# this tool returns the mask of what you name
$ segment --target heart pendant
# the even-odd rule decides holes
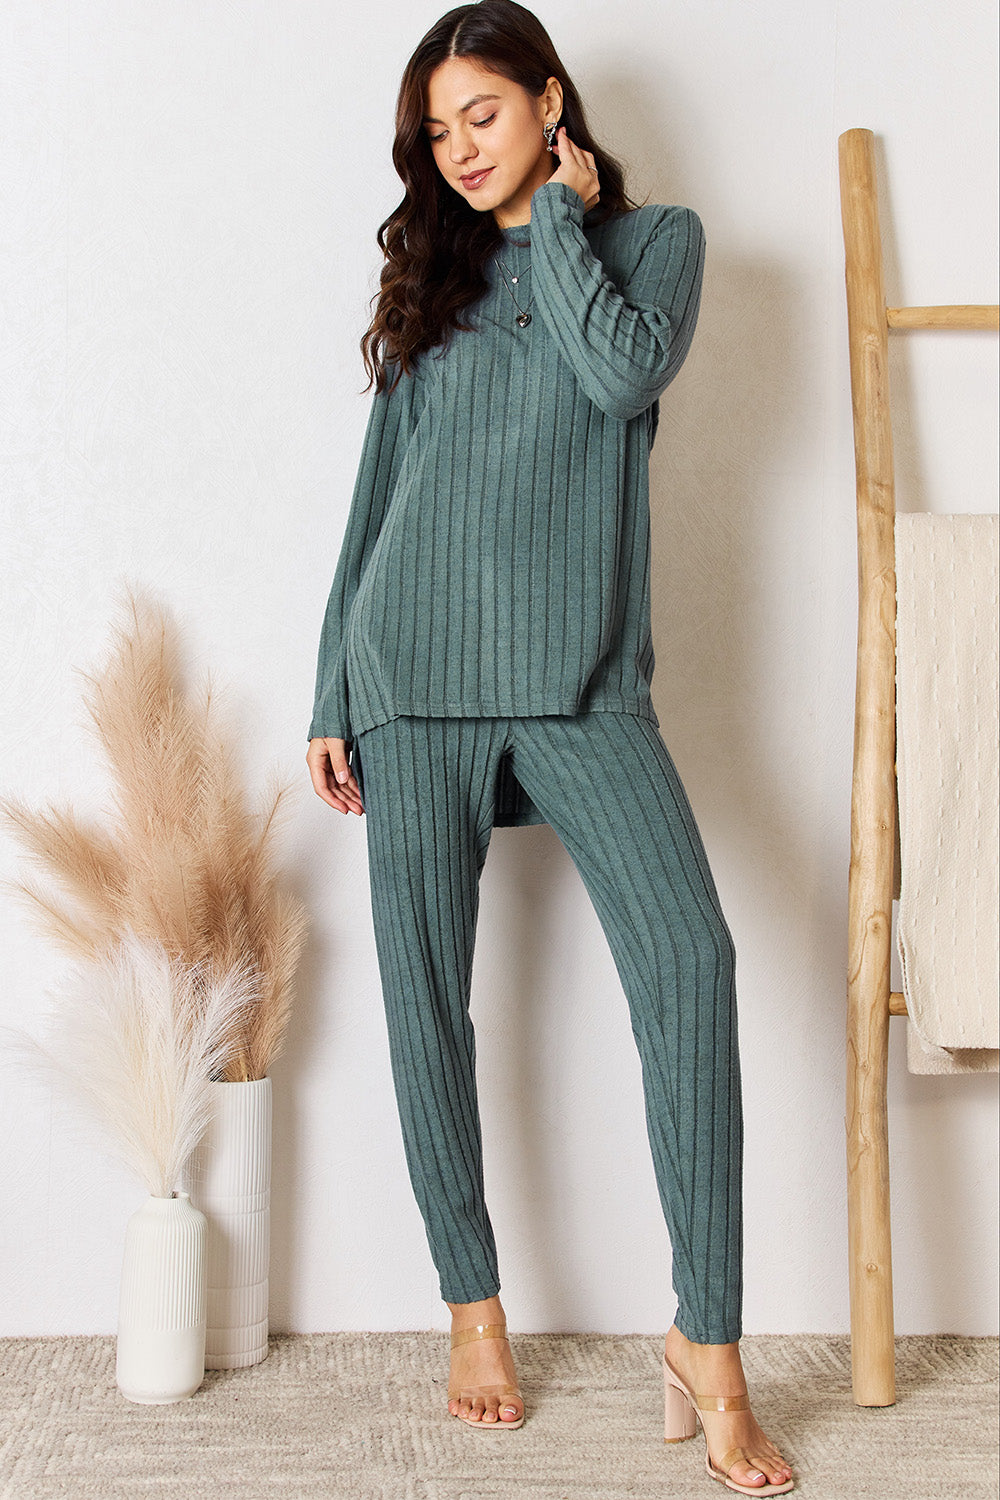
[[[531,321],[531,315],[528,313],[523,313],[518,316],[516,320],[519,326],[523,328],[528,326]]]

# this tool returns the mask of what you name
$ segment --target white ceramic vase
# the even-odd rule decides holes
[[[207,1320],[205,1363],[207,1369],[236,1369],[260,1362],[268,1353],[268,1281],[269,1273],[272,1098],[270,1077],[244,1082],[213,1082],[214,1108],[208,1128],[187,1164],[184,1180],[192,1198],[207,1217],[206,1292]]]
[[[207,1224],[204,1214],[191,1204],[188,1193],[180,1191],[169,1197],[150,1196],[129,1219],[126,1229],[121,1281],[116,1357],[116,1380],[123,1397],[140,1404],[162,1404],[181,1400],[193,1394],[203,1382],[206,1327],[205,1281]]]

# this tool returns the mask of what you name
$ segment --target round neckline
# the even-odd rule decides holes
[[[523,226],[513,226],[502,231],[503,237],[501,243],[503,253],[514,257],[529,256],[531,247],[530,224]]]

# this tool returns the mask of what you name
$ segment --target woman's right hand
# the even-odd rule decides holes
[[[352,811],[361,816],[364,811],[360,795],[360,789],[355,775],[349,769],[346,752],[347,741],[343,739],[317,737],[310,740],[306,758],[315,792],[328,804],[342,813]],[[339,781],[341,773],[344,779]]]
[[[598,204],[600,196],[599,178],[593,153],[584,150],[576,145],[569,137],[565,126],[560,126],[554,141],[554,150],[558,157],[559,165],[548,181],[561,181],[578,193],[583,200],[585,212]]]

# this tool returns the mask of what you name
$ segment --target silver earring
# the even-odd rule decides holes
[[[559,127],[557,123],[549,123],[543,127],[543,132],[547,145],[547,150],[552,153],[554,149],[553,143]]]

